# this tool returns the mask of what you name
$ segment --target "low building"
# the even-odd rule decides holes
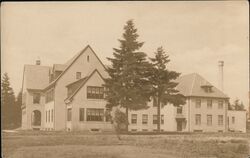
[[[239,111],[233,110],[228,110],[228,127],[229,131],[236,132],[244,132],[245,134],[246,130],[246,125],[247,119],[246,110]]]

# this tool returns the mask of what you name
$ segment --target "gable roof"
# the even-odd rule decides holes
[[[91,45],[87,45],[83,50],[78,53],[72,58],[63,65],[66,65],[64,70],[55,80],[45,87],[44,86],[44,90],[45,90],[55,85],[56,83],[66,72],[73,64],[83,53],[85,53],[88,48],[91,50],[101,64],[104,68],[106,71],[106,68],[102,62],[91,47],[89,46]]]
[[[68,65],[62,64],[54,64],[53,67],[54,71],[63,71],[67,66]]]
[[[184,75],[180,77],[176,80],[179,83],[176,88],[180,91],[180,93],[184,95],[185,96],[189,96],[206,97],[223,98],[227,98],[229,97],[220,90],[215,87],[201,76],[200,75],[196,73],[194,73],[190,74]],[[205,92],[202,86],[208,86],[212,87],[212,92],[209,93]]]
[[[41,90],[45,87],[44,86],[48,85],[49,81],[49,73],[51,69],[52,68],[48,66],[34,65],[26,65],[24,66],[25,80],[26,88],[31,90]]]
[[[71,96],[68,97],[64,100],[67,101],[65,100],[71,101],[73,98],[77,93],[87,82],[95,73],[99,74],[99,75],[104,81],[104,78],[103,77],[97,69],[95,69],[91,74],[84,78],[83,79],[80,83],[79,81],[79,87],[73,92]],[[72,83],[66,86],[69,86],[75,83],[76,82]]]

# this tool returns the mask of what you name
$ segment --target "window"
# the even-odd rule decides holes
[[[79,111],[79,121],[84,121],[84,108],[80,108]]]
[[[210,126],[212,125],[212,115],[207,115],[207,125]]]
[[[47,110],[46,113],[46,118],[45,116],[46,120],[46,124],[47,122]]]
[[[177,107],[177,114],[182,114],[182,107]]]
[[[201,114],[196,114],[195,117],[195,125],[201,125]]]
[[[158,123],[158,119],[157,115],[153,115],[153,124],[157,124]]]
[[[45,95],[45,102],[47,103],[54,100],[54,89],[51,89],[47,91]]]
[[[219,100],[218,103],[218,109],[223,109],[223,100]]]
[[[40,102],[40,93],[34,93],[33,96],[33,104],[39,104]]]
[[[103,121],[104,119],[104,109],[98,109],[92,108],[88,108],[87,111],[87,121]]]
[[[89,56],[87,56],[87,60],[89,63]]]
[[[48,122],[50,122],[50,109],[48,112]]]
[[[100,87],[88,86],[87,89],[87,98],[90,99],[103,99],[104,97],[104,87]]]
[[[148,124],[148,115],[147,114],[143,114],[142,117],[142,124]]]
[[[223,115],[218,115],[218,125],[223,125]]]
[[[194,107],[199,108],[201,107],[201,99],[196,99],[196,106]]]
[[[209,99],[207,101],[207,107],[208,109],[212,109],[212,101],[213,100]]]
[[[52,108],[51,113],[51,122],[53,122],[53,112],[54,112]]]
[[[71,109],[67,109],[67,121],[71,121],[72,117],[72,109],[70,108]]]
[[[133,124],[137,124],[137,114],[132,114],[131,117],[131,123]]]
[[[161,124],[164,124],[164,115],[161,115]]]
[[[81,79],[81,72],[76,72],[76,79]]]
[[[235,124],[235,117],[233,115],[232,120],[232,124]]]

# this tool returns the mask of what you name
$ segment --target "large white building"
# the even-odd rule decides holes
[[[51,67],[47,66],[41,66],[40,61],[37,61],[36,65],[24,65],[22,90],[23,94],[22,117],[22,129],[47,130],[82,130],[97,131],[112,130],[112,125],[109,118],[104,114],[107,112],[106,105],[104,98],[104,80],[108,75],[103,64],[91,47],[89,45],[71,59],[64,64],[55,64]],[[161,111],[161,131],[182,131],[191,132],[195,131],[214,132],[222,132],[227,131],[228,127],[227,121],[228,109],[228,97],[222,92],[211,84],[198,74],[195,73],[182,76],[177,80],[178,84],[177,88],[187,99],[186,104],[178,108],[171,105],[164,106]],[[148,103],[149,108],[145,110],[133,111],[129,111],[129,131],[152,131],[156,130],[157,114],[156,108],[153,101]]]

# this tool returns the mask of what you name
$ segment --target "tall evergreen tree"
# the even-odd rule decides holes
[[[14,114],[13,111],[15,111],[15,98],[13,90],[10,85],[9,78],[7,73],[4,73],[3,78],[2,76],[1,87],[1,121],[1,125],[3,129],[9,128],[13,128],[14,126],[14,122],[13,118]]]
[[[150,58],[152,66],[150,72],[151,74],[149,78],[150,82],[152,85],[152,90],[151,94],[155,101],[156,101],[157,107],[157,131],[160,131],[160,115],[161,107],[162,107],[168,103],[172,103],[175,106],[177,106],[185,104],[185,97],[176,90],[176,86],[179,84],[173,81],[178,78],[180,74],[174,71],[171,71],[167,69],[167,65],[170,61],[169,57],[165,52],[162,47],[159,47],[155,53],[155,57],[154,58]]]
[[[114,52],[113,53],[114,58],[106,58],[111,62],[111,66],[107,68],[107,71],[110,77],[110,78],[106,79],[105,84],[106,88],[108,89],[106,99],[108,102],[107,107],[113,107],[118,105],[126,109],[126,115],[128,119],[128,112],[131,108],[131,110],[137,110],[147,108],[147,102],[150,96],[148,92],[149,92],[150,88],[146,75],[148,74],[148,68],[150,65],[146,58],[146,54],[138,50],[143,46],[143,42],[138,42],[137,39],[139,36],[132,20],[129,20],[124,27],[123,39],[119,39],[120,44],[120,48],[113,48]],[[128,130],[128,126],[126,130]]]

